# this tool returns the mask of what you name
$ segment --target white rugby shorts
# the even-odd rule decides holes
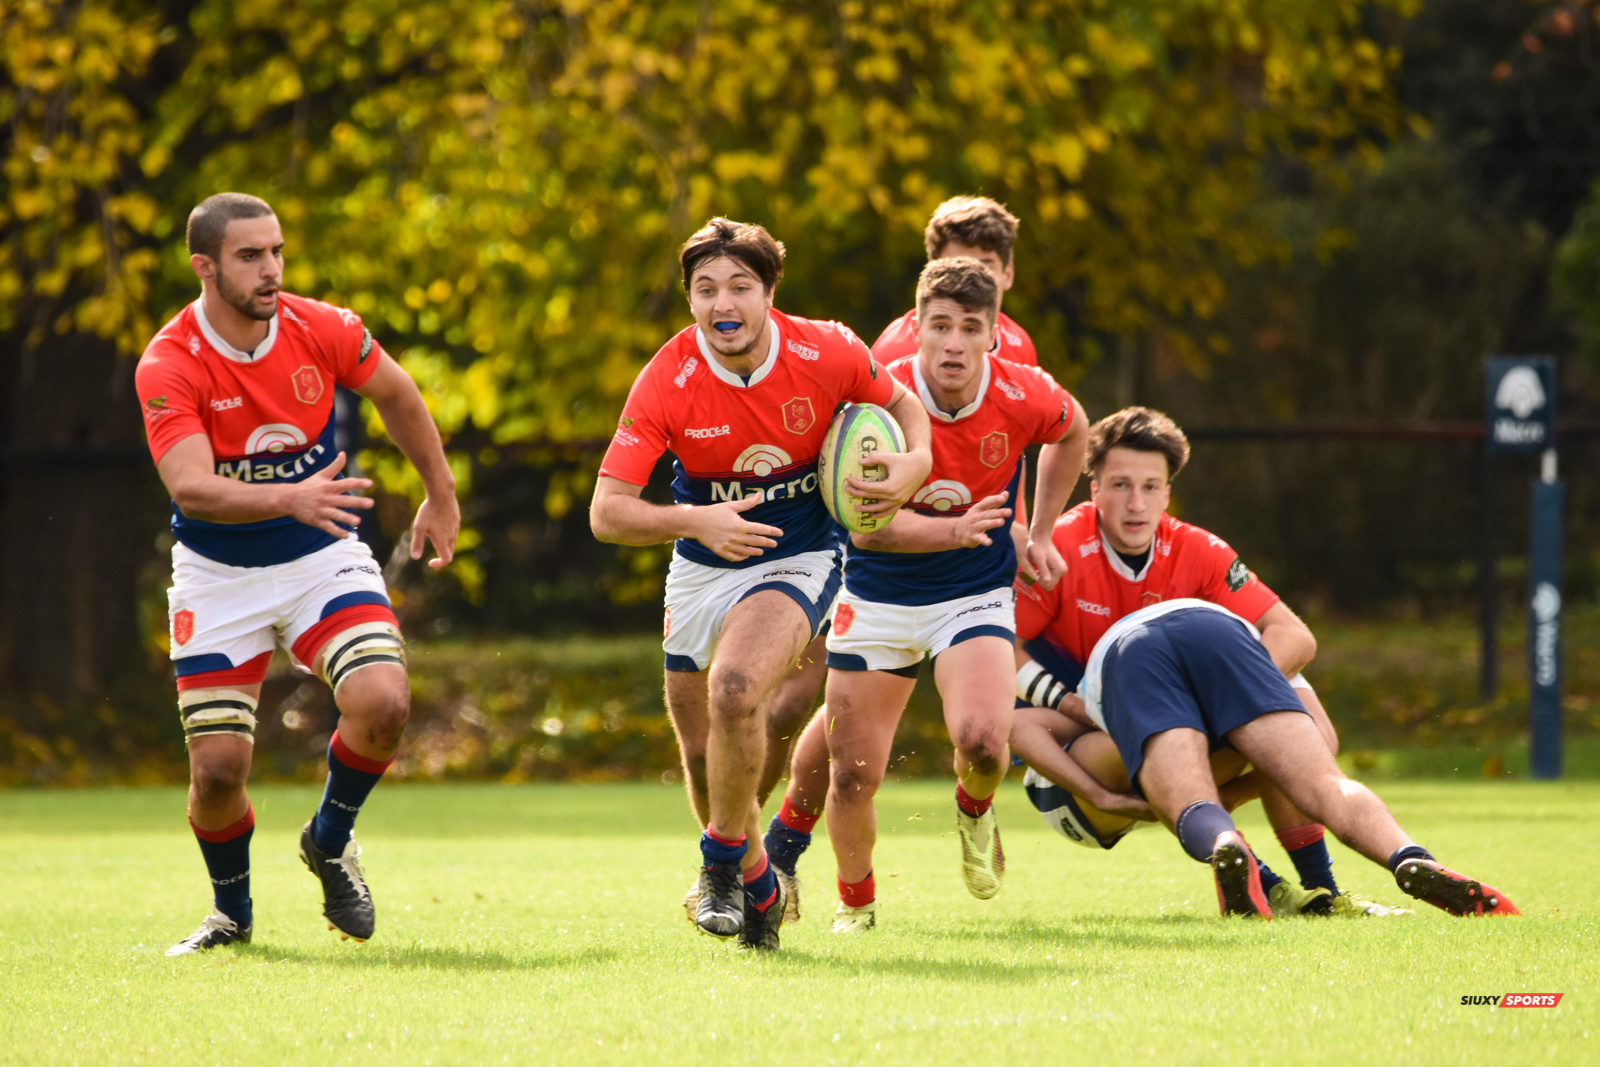
[[[923,658],[936,656],[955,644],[980,636],[997,636],[1011,642],[1015,635],[1015,589],[1010,585],[987,592],[922,606],[901,605],[858,598],[845,589],[840,594],[827,640],[829,668],[858,671],[873,670],[913,673]]]
[[[667,671],[695,672],[709,669],[725,616],[737,603],[758,592],[770,589],[787,594],[805,612],[812,637],[816,634],[841,586],[841,552],[836,548],[801,553],[752,567],[727,568],[702,565],[674,552],[666,579],[663,647]]]
[[[278,644],[289,650],[297,666],[309,670],[327,639],[349,626],[364,622],[395,621],[380,568],[367,545],[352,536],[295,560],[266,567],[234,567],[214,561],[180,543],[173,546],[173,586],[168,590],[170,651],[180,690],[198,684],[250,684],[264,678],[271,653]]]

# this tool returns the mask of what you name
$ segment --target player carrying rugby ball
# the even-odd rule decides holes
[[[958,821],[966,886],[980,900],[999,892],[1005,865],[991,800],[1008,767],[1007,741],[1012,719],[1015,545],[1005,531],[1020,490],[1022,449],[1042,443],[1028,556],[1043,582],[1054,585],[1066,567],[1050,540],[1053,523],[1067,503],[1086,449],[1087,422],[1079,406],[1047,373],[990,356],[999,293],[984,265],[968,257],[928,263],[916,289],[919,354],[892,363],[888,374],[915,392],[932,421],[933,467],[928,479],[886,527],[869,534],[854,534],[829,638],[825,725],[832,769],[827,811],[829,835],[836,855],[841,903],[833,928],[840,933],[869,928],[875,922],[873,797],[886,772],[893,735],[923,658],[930,655],[956,755]]]
[[[665,591],[666,701],[684,756],[692,803],[704,828],[695,920],[702,932],[775,950],[785,899],[762,847],[755,801],[766,738],[758,708],[816,635],[840,584],[837,530],[818,494],[817,456],[832,413],[845,400],[885,406],[906,432],[907,453],[879,457],[887,478],[854,490],[877,498],[861,510],[890,514],[923,482],[930,466],[928,417],[907,390],[879,368],[860,339],[841,324],[788,316],[772,308],[784,250],[762,227],[714,218],[683,245],[680,255],[683,282],[696,322],[664,345],[637,377],[600,470],[591,512],[591,529],[601,541],[642,546],[676,540]],[[669,449],[675,455],[674,505],[650,504],[640,496],[659,457]]]

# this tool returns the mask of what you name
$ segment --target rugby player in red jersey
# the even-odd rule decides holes
[[[395,755],[409,712],[410,694],[401,636],[377,562],[351,529],[373,501],[349,493],[371,487],[371,480],[344,477],[345,455],[334,448],[334,389],[343,384],[372,402],[394,441],[416,467],[428,492],[412,528],[410,555],[416,560],[431,539],[436,570],[450,563],[460,525],[455,489],[436,428],[413,381],[380,347],[353,312],[281,291],[284,238],[271,207],[255,197],[226,192],[205,200],[190,214],[186,240],[203,295],[157,332],[137,365],[136,384],[153,459],[173,502],[173,584],[169,592],[171,650],[190,762],[189,818],[214,887],[214,910],[195,933],[168,951],[173,956],[250,940],[253,924],[248,857],[255,816],[246,790],[260,690],[275,646],[288,648],[296,665],[326,680],[341,714],[329,747],[325,796],[300,837],[300,857],[323,884],[325,918],[345,937],[363,941],[373,933],[376,917],[353,835],[355,816]]]
[[[969,257],[982,263],[996,281],[1000,301],[1016,279],[1013,252],[1019,221],[1002,205],[988,197],[959,196],[949,199],[936,208],[925,229],[924,242],[929,261],[942,258]],[[917,354],[920,348],[915,306],[884,329],[873,346],[874,356],[884,365]],[[1029,334],[1001,310],[997,301],[997,319],[990,354],[1009,361],[1030,366],[1038,366],[1037,352]]]
[[[840,583],[838,536],[817,489],[816,457],[836,406],[847,401],[883,405],[906,433],[907,453],[877,456],[887,473],[884,481],[848,483],[869,513],[890,515],[923,483],[930,465],[928,417],[916,397],[880,369],[859,339],[841,324],[788,316],[772,308],[784,250],[762,227],[716,218],[687,240],[680,252],[683,281],[695,322],[663,346],[636,379],[603,462],[591,509],[591,528],[601,541],[637,545],[676,541],[665,590],[666,698],[683,755],[692,804],[704,828],[695,920],[701,931],[760,949],[776,949],[785,896],[762,847],[755,799],[765,744],[765,726],[755,712],[816,635]],[[674,505],[653,505],[640,497],[658,458],[670,448],[675,458]]]
[[[1009,526],[1009,502],[1020,495],[1022,449],[1042,444],[1036,497],[1038,509],[1025,550],[1046,584],[1058,581],[1065,567],[1049,541],[1053,519],[1065,507],[1082,461],[1088,423],[1075,401],[1044,372],[990,356],[998,287],[983,265],[972,259],[941,259],[927,265],[918,283],[919,354],[893,363],[888,372],[917,394],[932,420],[933,469],[907,506],[880,532],[853,535],[828,645],[826,709],[806,733],[823,736],[832,770],[826,808],[841,900],[832,929],[844,934],[875,925],[874,796],[886,772],[892,738],[923,658],[931,657],[955,754],[957,819],[964,881],[973,895],[986,900],[1001,889],[1005,860],[991,801],[1005,773],[1012,706],[1014,581],[1018,553],[1010,535],[991,537],[989,531]],[[804,779],[815,769],[800,767],[796,776]]]
[[[1034,707],[1019,709],[1010,741],[1029,766],[1029,794],[1053,828],[1070,838],[1073,827],[1062,823],[1061,811],[1083,800],[1088,808],[1100,807],[1108,798],[1083,795],[1082,781],[1067,781],[1074,759],[1062,746],[1087,746],[1078,755],[1101,770],[1096,783],[1121,788],[1127,777],[1116,773],[1114,755],[1100,738],[1078,740],[1078,733],[1055,708],[1078,699],[1070,694],[1095,644],[1117,620],[1152,604],[1180,598],[1198,598],[1221,606],[1254,623],[1266,652],[1295,688],[1332,752],[1337,752],[1337,735],[1301,671],[1315,654],[1315,639],[1303,622],[1247,568],[1231,548],[1213,534],[1167,515],[1172,480],[1188,460],[1189,445],[1181,430],[1164,414],[1135,406],[1103,418],[1090,432],[1088,462],[1091,500],[1068,511],[1056,525],[1053,541],[1069,562],[1069,575],[1052,589],[1018,582],[1019,696]],[[1266,869],[1263,876],[1279,911],[1376,915],[1389,909],[1337,889],[1321,826],[1299,811],[1277,787],[1256,777],[1268,818],[1299,872],[1304,894]],[[1111,797],[1125,833],[1143,806],[1136,797]],[[1084,820],[1105,828],[1116,823],[1084,810]],[[1121,832],[1094,835],[1097,846],[1110,847]]]

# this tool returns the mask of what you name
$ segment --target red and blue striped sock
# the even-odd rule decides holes
[[[708,828],[703,832],[700,844],[703,859],[706,866],[731,863],[736,864],[741,861],[748,849],[748,843],[744,834],[734,838],[723,837]]]
[[[849,907],[856,908],[863,907],[875,901],[875,876],[870,872],[863,880],[855,883],[846,883],[840,878],[835,879],[841,902]]]
[[[798,859],[811,844],[813,828],[820,817],[820,813],[814,814],[799,809],[792,804],[789,797],[785,796],[779,811],[772,819],[764,839],[765,849],[773,864],[788,875],[794,875]]]
[[[242,818],[229,826],[215,831],[202,830],[189,820],[214,887],[214,902],[216,909],[243,928],[253,925],[252,900],[250,894],[250,870],[249,849],[255,823],[252,805]]]
[[[759,912],[765,913],[777,898],[777,883],[775,871],[767,856],[764,854],[758,862],[743,873],[744,885],[747,902]]]
[[[352,835],[355,820],[368,796],[393,761],[368,759],[352,751],[335,730],[329,745],[328,758],[329,772],[322,801],[313,819],[312,836],[317,848],[327,855],[340,856]]]
[[[959,781],[956,788],[956,798],[959,810],[973,818],[981,817],[993,805],[993,794],[982,798],[972,798]]]
[[[1275,832],[1278,839],[1287,852],[1299,876],[1301,885],[1306,889],[1325,888],[1337,897],[1339,892],[1331,867],[1331,859],[1325,841],[1325,829],[1323,825],[1314,823]]]

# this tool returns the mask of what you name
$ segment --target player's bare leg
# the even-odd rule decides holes
[[[801,744],[820,736],[826,747],[831,775],[825,808],[830,842],[836,858],[838,890],[841,900],[833,931],[852,934],[875,925],[875,883],[872,856],[876,838],[875,797],[887,770],[895,730],[916,680],[883,671],[829,671],[825,720],[814,720]]]
[[[668,710],[679,745],[685,784],[691,808],[703,829],[709,821],[709,796],[706,779],[706,748],[709,737],[708,671],[694,672],[666,671],[665,676],[665,695]]]
[[[790,764],[790,758],[799,737],[811,717],[818,694],[826,678],[826,636],[818,636],[811,641],[796,663],[769,694],[763,708],[767,726],[767,746],[757,792],[757,805],[763,808]]]
[[[798,658],[811,638],[809,618],[795,601],[780,591],[765,589],[739,602],[727,613],[707,680],[709,713],[706,764],[709,817],[701,842],[703,862],[696,922],[702,931],[721,937],[740,935],[743,942],[760,947],[776,947],[776,930],[782,914],[781,893],[760,841],[755,796],[764,759],[766,724],[759,713],[767,694]],[[769,914],[772,904],[779,903],[779,912]]]
[[[324,895],[324,915],[330,927],[349,940],[365,941],[375,930],[375,908],[359,860],[361,850],[354,837],[354,824],[363,805],[395,757],[409,716],[411,686],[401,659],[398,631],[379,627],[363,633],[360,629],[337,635],[327,644],[335,664],[324,674],[339,681],[334,696],[341,715],[328,750],[329,773],[321,805],[302,830],[299,856],[321,883]]]
[[[1009,767],[1009,741],[1014,711],[1014,645],[1005,638],[985,634],[951,646],[936,656],[934,674],[944,708],[946,725],[956,750],[958,824],[963,852],[963,877],[969,891],[979,899],[991,899],[1001,889],[1005,865],[992,798]]]

